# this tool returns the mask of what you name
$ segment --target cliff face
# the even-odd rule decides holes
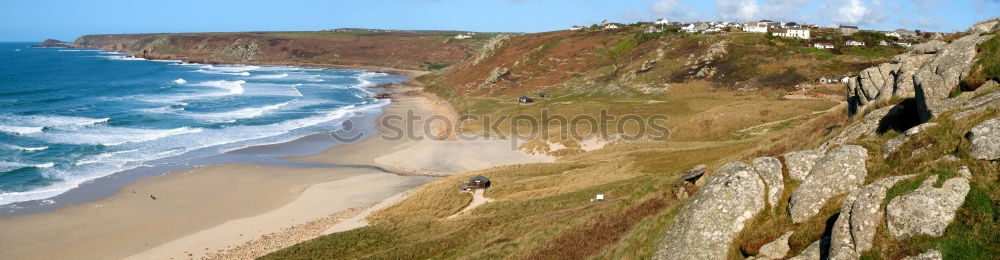
[[[72,44],[76,47],[101,48],[130,53],[143,57],[163,59],[180,59],[203,63],[258,63],[320,65],[375,66],[403,69],[426,69],[435,65],[456,63],[464,59],[479,41],[473,39],[460,41],[440,33],[392,32],[386,33],[283,32],[269,33],[218,33],[87,35],[79,38]]]

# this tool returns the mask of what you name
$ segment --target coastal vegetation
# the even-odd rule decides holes
[[[886,151],[886,145],[910,129],[890,127],[890,108],[925,101],[910,97],[874,101],[858,116],[848,117],[849,98],[859,99],[858,86],[844,87],[844,83],[818,84],[819,78],[856,80],[873,76],[864,73],[907,51],[899,47],[876,46],[883,36],[861,33],[850,36],[870,43],[862,48],[812,49],[805,42],[750,33],[686,34],[671,30],[646,34],[643,25],[630,25],[620,29],[589,29],[518,35],[488,35],[454,41],[449,34],[415,36],[398,33],[301,33],[198,35],[96,36],[76,42],[87,46],[113,46],[124,41],[124,49],[140,52],[151,45],[156,56],[190,55],[221,59],[213,54],[192,52],[193,43],[214,42],[213,37],[242,37],[283,47],[262,52],[261,62],[290,58],[311,64],[387,66],[391,68],[433,70],[414,80],[450,104],[458,114],[495,118],[566,116],[634,115],[645,118],[666,114],[667,140],[622,140],[638,128],[617,128],[621,121],[556,123],[545,131],[508,121],[496,134],[485,120],[467,121],[459,127],[463,134],[527,138],[517,148],[559,158],[554,162],[503,166],[449,176],[417,188],[407,198],[370,216],[365,227],[323,236],[267,255],[264,259],[366,258],[377,259],[458,258],[594,259],[648,259],[656,255],[665,235],[680,213],[694,202],[687,195],[699,196],[696,186],[677,185],[684,171],[703,164],[713,171],[732,161],[745,161],[764,156],[772,157],[834,144],[865,149],[859,186],[906,174],[915,175],[887,188],[880,207],[921,188],[924,180],[936,175],[935,188],[941,188],[945,179],[968,178],[971,187],[949,228],[939,237],[920,235],[899,239],[882,226],[875,231],[871,249],[860,253],[864,259],[897,259],[936,249],[947,258],[984,259],[1000,254],[994,246],[1000,242],[998,173],[995,162],[975,158],[966,133],[999,114],[996,108],[939,113],[927,122],[938,124],[897,147],[900,152]],[[764,253],[761,248],[792,230],[787,243],[791,255],[805,254],[809,246],[831,238],[833,227],[851,197],[846,193],[830,195],[806,220],[796,221],[791,214],[790,197],[806,182],[792,179],[789,171],[780,170],[784,157],[778,174],[784,189],[735,235],[724,256],[733,260]],[[953,97],[965,98],[956,103],[995,94],[995,88],[970,92],[999,76],[998,41],[995,37],[978,44],[973,70]],[[494,200],[463,216],[446,218],[463,209],[472,199],[457,189],[469,176],[488,176],[493,186],[484,195]],[[377,40],[424,47],[410,52],[384,52],[401,46],[370,46]],[[307,43],[351,43],[322,51],[290,46]],[[842,139],[868,124],[880,131]],[[581,138],[561,134],[570,129],[587,129]],[[955,168],[966,165],[973,174],[964,178]],[[154,44],[148,37],[167,39],[169,47]],[[521,96],[534,97],[534,102],[518,102]],[[861,116],[880,113],[885,117],[870,119]],[[957,113],[969,113],[958,119],[951,117]],[[829,31],[829,37],[847,37]]]

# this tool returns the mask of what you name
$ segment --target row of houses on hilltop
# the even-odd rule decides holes
[[[665,26],[669,25],[680,26],[681,31],[688,33],[707,33],[728,31],[732,29],[753,33],[765,33],[779,37],[803,39],[811,39],[813,35],[812,30],[821,30],[834,31],[846,36],[862,31],[857,26],[849,25],[840,25],[836,28],[832,27],[825,27],[813,24],[800,24],[796,22],[779,22],[768,20],[753,21],[745,23],[735,23],[722,21],[682,23],[672,22],[665,18],[661,18],[652,22],[652,25],[645,27],[645,33],[653,33],[662,32]],[[903,29],[899,29],[894,31],[882,31],[883,34],[900,39],[919,36],[917,32]],[[600,29],[616,29],[623,28],[627,25],[613,22],[609,20],[606,20],[595,26]],[[589,27],[576,25],[569,28],[569,30],[581,30]],[[908,44],[903,41],[898,44]]]

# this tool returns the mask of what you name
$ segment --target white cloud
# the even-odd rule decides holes
[[[716,0],[716,7],[719,13],[719,17],[726,20],[747,21],[754,20],[758,17],[760,10],[756,0]]]
[[[700,15],[696,12],[691,10],[690,5],[682,4],[677,0],[659,0],[650,5],[649,10],[652,15],[658,18],[667,18],[673,20],[689,20]]]
[[[866,25],[870,26],[879,24],[888,18],[888,14],[893,12],[895,5],[887,5],[880,0],[862,1],[864,0],[828,0],[822,9],[835,11],[831,13],[827,13],[829,20],[835,23],[847,25]],[[831,17],[828,15],[834,15]]]

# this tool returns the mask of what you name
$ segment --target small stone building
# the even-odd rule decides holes
[[[520,96],[517,101],[520,103],[530,103],[534,101],[531,97],[525,96]]]
[[[477,175],[479,176],[472,177],[467,183],[462,185],[461,190],[466,191],[477,189],[489,189],[491,185],[491,181],[485,176]]]

